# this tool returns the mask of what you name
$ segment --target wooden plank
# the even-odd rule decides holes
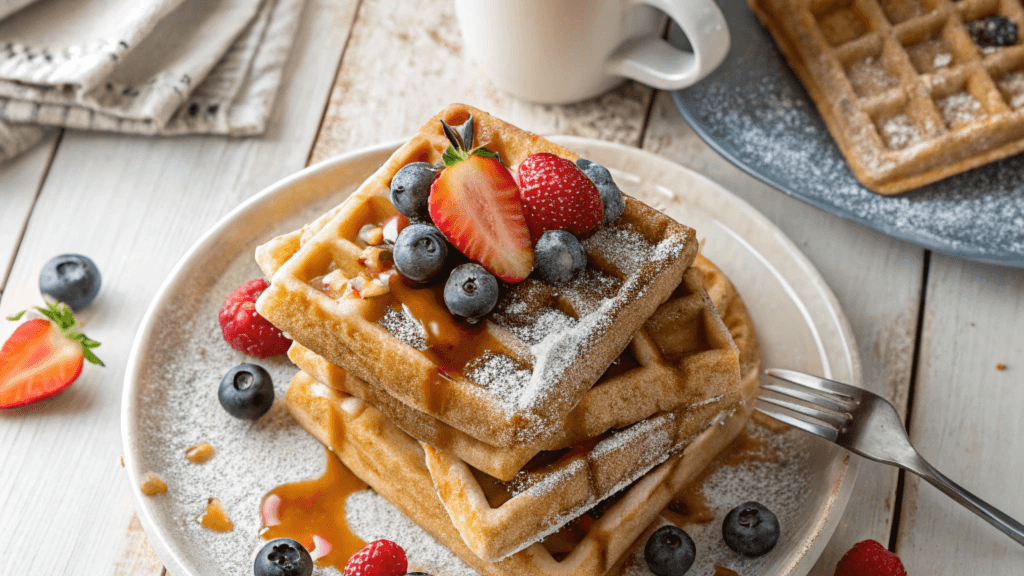
[[[33,148],[13,160],[0,164],[0,294],[3,293],[8,273],[14,260],[22,235],[38,193],[51,162],[55,148],[59,139],[59,132],[54,131]]]
[[[1024,520],[1024,424],[1021,413],[1024,402],[1024,273],[1018,269],[1000,268],[934,254],[930,268],[921,350],[911,418],[911,438],[918,451],[934,466],[961,485],[1018,520]],[[910,574],[982,574],[994,576],[1020,575],[1024,569],[1024,549],[929,485],[908,474],[899,531],[898,551]]]
[[[107,134],[66,133],[31,217],[0,305],[2,315],[38,302],[36,283],[39,268],[50,256],[68,250],[92,256],[103,273],[104,287],[95,303],[83,315],[89,335],[104,343],[96,352],[107,362],[105,370],[89,366],[73,386],[49,401],[0,413],[0,535],[0,574],[111,574],[125,558],[119,556],[134,536],[129,528],[133,510],[126,474],[118,463],[121,446],[119,418],[125,364],[137,327],[157,288],[186,249],[222,215],[269,184],[302,168],[308,158],[358,1],[312,0],[306,7],[301,28],[267,134],[256,138],[191,137],[154,139]]]
[[[364,0],[360,7],[357,21],[344,57],[312,158],[314,162],[350,150],[411,135],[428,118],[449,103],[460,102],[488,111],[525,129],[544,134],[571,134],[637,145],[652,94],[651,89],[630,82],[598,99],[571,106],[543,106],[519,100],[496,89],[464,54],[453,3],[449,0],[420,0],[400,3],[383,0]]]
[[[644,148],[700,172],[749,202],[780,227],[799,247],[821,273],[838,298],[856,335],[865,383],[874,390],[881,391],[903,411],[909,388],[923,268],[923,250],[887,237],[804,204],[757,181],[726,161],[699,139],[680,117],[667,93],[658,93],[644,139]],[[888,546],[894,510],[897,470],[880,464],[865,461],[848,507],[835,534],[811,574],[832,576],[837,560],[856,542],[872,537]]]

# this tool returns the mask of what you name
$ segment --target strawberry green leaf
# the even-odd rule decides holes
[[[459,151],[450,145],[443,155],[443,160],[446,167],[451,167],[468,158],[468,155],[463,151]]]
[[[17,321],[21,319],[27,311],[28,310],[24,310],[12,315],[7,317],[7,320],[12,321]]]
[[[487,158],[499,158],[498,154],[492,151],[485,148],[479,148],[473,152],[479,156]]]
[[[88,348],[83,348],[83,355],[86,360],[93,364],[101,366],[105,366],[103,362]]]

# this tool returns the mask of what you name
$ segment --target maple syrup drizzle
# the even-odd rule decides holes
[[[350,530],[345,520],[345,502],[349,495],[357,491],[367,488],[330,450],[326,450],[327,458],[327,469],[321,478],[282,485],[269,492],[261,501],[262,538],[269,540],[282,537],[296,540],[313,553],[318,546],[330,545],[328,553],[316,559],[316,564],[321,567],[332,566],[342,573],[349,558],[366,544]],[[270,526],[268,520],[277,522]]]
[[[779,462],[779,454],[768,444],[766,435],[773,433],[761,427],[758,423],[750,422],[737,437],[698,477],[679,492],[668,506],[668,510],[675,513],[683,524],[701,524],[711,522],[716,517],[708,504],[704,489],[705,482],[720,469],[727,467],[733,467],[750,462],[763,462],[770,463]],[[756,428],[762,428],[759,432]]]
[[[715,566],[714,564],[715,572],[713,576],[739,576],[738,573],[730,569],[720,566],[716,564]]]
[[[422,351],[441,371],[441,376],[449,378],[464,374],[468,365],[488,353],[500,353],[514,358],[505,345],[487,330],[483,322],[473,325],[455,318],[448,310],[443,298],[444,283],[440,283],[424,288],[409,287],[399,275],[391,276],[389,284],[390,290],[386,306],[380,307],[381,318],[388,307],[398,311],[404,309],[423,329],[427,350]]]

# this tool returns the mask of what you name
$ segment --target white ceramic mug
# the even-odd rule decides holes
[[[726,22],[714,0],[455,0],[456,9],[466,49],[499,88],[523,99],[545,103],[567,103],[595,97],[628,78],[660,89],[675,90],[694,84],[720,64],[728,52],[730,39]],[[678,50],[660,38],[666,16],[674,21],[687,36],[693,52]]]

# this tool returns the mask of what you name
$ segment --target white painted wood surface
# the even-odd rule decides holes
[[[119,417],[124,367],[136,329],[154,293],[182,253],[220,217],[250,195],[305,166],[355,11],[356,1],[312,0],[306,8],[302,29],[268,133],[259,138],[232,140],[215,136],[160,139],[68,132],[63,138],[40,193],[0,303],[0,315],[38,303],[38,267],[52,255],[68,250],[92,256],[104,275],[104,287],[98,300],[83,315],[90,336],[104,343],[96,353],[107,362],[107,369],[89,367],[72,387],[50,401],[0,413],[0,535],[0,574],[111,574],[124,565],[125,539],[131,540],[133,508],[124,470],[118,465],[121,448]],[[63,220],[49,216],[58,212],[72,216]],[[136,574],[148,574],[139,569],[152,564],[133,565]],[[0,335],[5,337],[11,330],[5,322]]]
[[[0,163],[0,295],[3,292],[7,276],[16,253],[24,230],[43,179],[49,166],[59,133],[55,131],[34,148],[13,161],[6,163]]]
[[[163,140],[79,133],[67,133],[51,160],[52,140],[0,171],[0,315],[37,303],[37,269],[51,256],[67,249],[92,255],[104,272],[105,288],[98,303],[84,315],[90,335],[105,343],[97,352],[108,362],[106,370],[88,369],[77,384],[48,403],[0,414],[0,552],[0,574],[162,574],[137,527],[119,460],[118,414],[124,365],[136,327],[155,290],[182,252],[219,217],[261,188],[312,161],[407,135],[447,102],[460,101],[485,109],[537,133],[581,135],[639,146],[708,175],[764,212],[798,244],[834,289],[857,335],[865,379],[878,384],[903,412],[913,385],[912,434],[922,453],[951,476],[1018,517],[1024,517],[1020,498],[1024,474],[1024,391],[1019,385],[1024,356],[1024,273],[934,256],[929,271],[917,383],[911,381],[925,260],[923,251],[804,205],[752,179],[709,150],[682,121],[667,95],[629,83],[596,100],[570,106],[544,106],[521,102],[496,90],[464,56],[450,0],[420,0],[398,3],[381,0],[311,0],[269,134],[253,139],[188,138]],[[950,576],[968,571],[1001,576],[1020,575],[1024,557],[1006,539],[935,491],[908,478],[901,511],[898,546],[911,574]],[[831,576],[836,561],[853,543],[870,537],[888,545],[897,501],[897,472],[868,462],[836,534],[811,574]],[[45,216],[55,212],[75,215],[66,222]],[[14,326],[0,323],[0,338],[6,338]],[[16,550],[37,550],[47,542],[46,553],[18,554]]]
[[[1024,518],[1024,391],[1024,271],[991,267],[935,254],[930,265],[922,340],[911,420],[911,439],[920,453],[935,467],[976,495],[1018,519]],[[1024,549],[923,481],[908,478],[897,547],[910,574],[1024,574]]]

